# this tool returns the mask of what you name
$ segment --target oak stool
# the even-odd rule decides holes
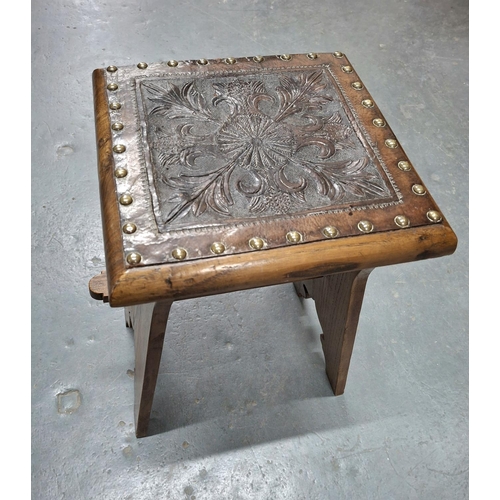
[[[173,301],[291,282],[300,296],[314,299],[323,332],[321,336],[328,378],[336,396],[344,392],[366,281],[371,270],[376,267],[453,254],[458,239],[427,190],[378,107],[344,53],[336,52],[182,61],[96,69],[93,76],[98,165],[106,271],[89,281],[91,297],[125,309],[127,326],[133,327],[135,340],[135,425],[138,438],[147,434],[169,310]]]

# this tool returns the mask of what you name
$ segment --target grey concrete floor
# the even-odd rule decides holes
[[[420,1],[247,1],[239,0],[174,2],[170,0],[33,1],[32,10],[32,499],[468,499],[468,3],[462,0]],[[172,307],[154,406],[150,438],[135,439],[133,425],[133,336],[125,327],[123,311],[92,300],[87,291],[88,280],[104,268],[95,145],[91,75],[94,68],[164,60],[332,51],[345,51],[384,114],[459,238],[457,253],[444,258],[376,269],[369,279],[345,395],[334,398],[325,375],[319,339],[320,329],[311,302],[298,299],[291,284],[176,303]]]

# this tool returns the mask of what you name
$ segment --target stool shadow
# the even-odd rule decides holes
[[[211,440],[206,453],[216,453],[237,447],[265,442],[332,427],[331,413],[332,407],[336,408],[336,426],[348,421],[342,418],[342,397],[335,398],[326,376],[324,360],[319,337],[321,332],[311,299],[299,299],[292,285],[280,285],[272,287],[174,303],[169,320],[150,424],[149,435],[164,433],[177,433],[184,430],[216,425],[219,431],[215,440]]]

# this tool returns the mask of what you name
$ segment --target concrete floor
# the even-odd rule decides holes
[[[236,1],[107,0],[32,2],[32,499],[232,499],[468,499],[468,4],[465,0],[417,1]],[[376,269],[369,279],[345,395],[334,398],[325,375],[319,339],[319,326],[310,301],[300,302],[291,284],[177,303],[172,308],[153,411],[152,436],[137,440],[133,428],[133,336],[125,327],[123,311],[90,299],[87,281],[104,268],[94,129],[91,72],[98,67],[181,59],[335,51],[345,52],[385,115],[428,188],[458,235],[460,245],[452,257]]]

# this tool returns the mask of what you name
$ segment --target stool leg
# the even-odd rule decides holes
[[[330,275],[305,282],[308,295],[314,299],[319,321],[323,330],[321,338],[326,364],[326,372],[332,388],[335,395],[341,395],[344,391],[351,357],[366,284],[371,269]]]
[[[147,436],[147,432],[160,363],[168,317],[172,301],[161,301],[127,308],[126,313],[127,322],[129,322],[134,330],[135,350],[135,368],[134,383],[135,401],[134,405],[136,436],[141,437]]]

